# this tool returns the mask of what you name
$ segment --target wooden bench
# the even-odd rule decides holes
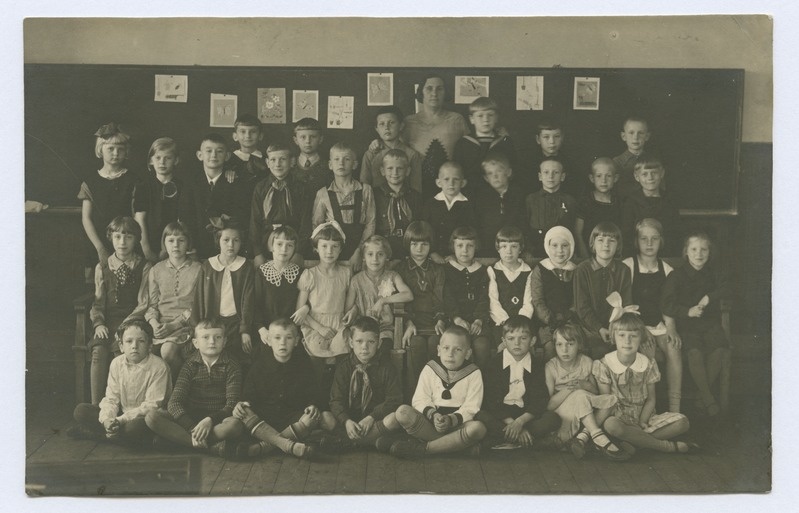
[[[91,355],[88,349],[88,343],[93,335],[93,328],[89,315],[94,296],[92,292],[80,296],[73,301],[73,305],[76,317],[74,345],[72,347],[74,354],[75,376],[75,398],[77,403],[89,401],[89,391],[87,370]],[[413,380],[412,371],[407,361],[407,353],[402,346],[402,338],[405,328],[406,311],[403,304],[394,304],[394,349],[391,356],[392,361],[402,376],[407,387]],[[722,302],[722,325],[728,337],[730,337],[730,320],[731,302]],[[663,259],[674,267],[683,265],[683,258],[667,258]],[[478,261],[484,265],[489,266],[496,262],[497,258],[479,258]],[[305,268],[314,267],[319,261],[305,261]],[[534,259],[529,265],[534,266],[540,259]],[[420,332],[429,335],[433,333]]]

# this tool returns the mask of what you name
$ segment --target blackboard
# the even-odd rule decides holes
[[[394,103],[407,115],[414,112],[413,84],[432,71],[444,77],[451,100],[455,75],[489,76],[489,95],[498,102],[502,122],[514,140],[522,165],[535,144],[535,126],[543,118],[557,117],[565,128],[564,153],[568,154],[579,175],[586,175],[594,157],[619,155],[626,148],[619,135],[624,117],[635,113],[649,120],[652,137],[646,149],[659,155],[666,164],[668,193],[684,214],[737,215],[738,158],[740,145],[744,71],[739,69],[591,69],[569,68],[318,68],[55,65],[25,65],[25,198],[59,206],[78,206],[77,194],[82,176],[99,168],[101,163],[94,155],[94,130],[111,120],[124,124],[134,141],[127,167],[143,172],[150,143],[156,138],[169,135],[179,143],[183,171],[196,168],[195,153],[204,134],[214,131],[231,138],[232,128],[210,128],[210,93],[238,95],[238,113],[257,113],[257,88],[278,87],[287,89],[287,124],[265,125],[265,141],[291,136],[291,90],[319,90],[320,122],[327,123],[327,96],[354,96],[354,129],[328,129],[325,143],[346,139],[361,153],[375,136],[374,120],[378,107],[367,106],[367,73],[394,73]],[[516,111],[516,106],[516,76],[543,76],[543,111]],[[155,74],[188,75],[188,101],[184,103],[154,102]],[[574,77],[595,77],[600,79],[599,110],[573,110]],[[468,115],[468,105],[449,104],[448,109]]]

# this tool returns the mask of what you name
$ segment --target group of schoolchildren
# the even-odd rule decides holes
[[[82,185],[83,224],[100,260],[96,267],[91,348],[91,403],[77,405],[74,437],[144,440],[158,447],[194,447],[230,458],[254,458],[276,450],[302,458],[366,446],[402,457],[490,448],[558,447],[580,458],[592,447],[613,461],[630,459],[637,447],[686,454],[697,446],[674,438],[688,431],[688,419],[680,412],[683,352],[697,388],[697,405],[710,417],[727,409],[728,397],[712,388],[729,360],[728,339],[721,326],[720,305],[727,289],[710,262],[712,244],[707,234],[696,232],[684,237],[684,264],[674,269],[659,257],[680,235],[678,211],[664,198],[663,165],[643,152],[649,133],[645,119],[627,118],[621,135],[628,149],[619,157],[595,159],[587,176],[594,188],[578,199],[562,190],[568,169],[560,152],[562,127],[543,123],[535,137],[542,153],[536,163],[541,189],[534,192],[531,177],[514,175],[517,158],[509,137],[499,133],[496,102],[482,97],[469,107],[476,134],[464,138],[434,179],[439,192],[421,190],[421,156],[399,139],[403,116],[394,106],[380,110],[375,123],[379,138],[360,160],[349,145],[337,142],[324,160],[318,151],[324,134],[316,119],[302,119],[294,128],[294,146],[274,141],[260,154],[261,126],[256,117],[240,116],[232,136],[241,148],[231,153],[223,136],[204,136],[197,154],[203,169],[190,176],[177,174],[178,150],[171,138],[156,139],[149,152],[150,173],[139,182],[124,166],[130,138],[117,124],[104,125],[96,134],[96,153],[104,165]],[[410,404],[403,404],[402,380],[389,355],[399,345],[408,351],[407,365],[417,380]],[[665,361],[668,408],[656,414],[656,384],[661,378],[657,360]],[[394,309],[396,303],[406,305],[403,340],[394,341]],[[496,263],[485,267],[476,257],[497,257]],[[319,260],[317,266],[302,268],[305,259]],[[585,260],[572,263],[575,252]]]

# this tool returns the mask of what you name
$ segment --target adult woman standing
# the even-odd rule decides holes
[[[470,132],[468,124],[462,115],[443,108],[447,95],[442,77],[435,75],[431,75],[424,78],[417,87],[416,99],[423,104],[420,112],[406,117],[404,121],[403,139],[415,150],[422,155],[422,193],[424,198],[435,196],[437,189],[435,182],[440,166],[445,162],[452,159],[455,145],[459,139]]]

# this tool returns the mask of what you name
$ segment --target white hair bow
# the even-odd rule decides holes
[[[327,227],[332,227],[339,232],[341,236],[343,241],[346,241],[346,237],[343,230],[337,221],[333,220],[320,224],[313,231],[311,235],[311,240],[323,229]]]
[[[606,301],[613,307],[609,320],[609,324],[617,320],[625,313],[633,313],[640,316],[639,305],[634,305],[622,306],[623,303],[622,298],[618,291],[615,291],[606,297]]]

